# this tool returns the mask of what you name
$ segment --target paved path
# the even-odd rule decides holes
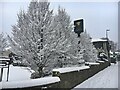
[[[74,88],[118,88],[118,62],[117,64],[113,64],[105,69],[101,71],[92,77],[85,81],[79,85]]]

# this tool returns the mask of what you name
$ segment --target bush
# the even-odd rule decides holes
[[[12,64],[14,65],[12,66],[18,66],[27,67],[27,65],[23,63],[19,63],[17,62]]]
[[[40,77],[39,73],[35,72],[31,74],[31,79],[33,79],[40,78]]]

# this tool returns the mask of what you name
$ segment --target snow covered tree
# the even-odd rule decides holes
[[[7,42],[7,40],[4,36],[3,32],[1,33],[0,34],[0,52],[3,53],[3,52],[8,45]]]
[[[85,32],[84,32],[82,33],[81,34],[80,40],[82,45],[83,47],[84,45],[84,60],[87,62],[96,62],[97,58],[97,51],[94,46],[92,42],[91,41],[91,37],[89,36],[90,35]]]
[[[78,42],[78,49],[77,47],[78,51],[77,50],[78,54],[77,54],[79,58],[80,58],[78,62],[79,62],[80,65],[84,65],[85,63],[84,57],[85,49],[81,42],[81,38],[79,37],[78,36],[79,41]]]
[[[78,46],[78,42],[79,38],[78,40],[77,35],[71,30],[73,29],[72,26],[71,22],[70,17],[65,10],[66,9],[63,9],[59,7],[58,9],[58,13],[59,14],[55,15],[54,20],[56,26],[55,29],[56,46],[56,51],[58,54],[58,61],[56,62],[58,66],[63,67],[65,67],[71,64],[74,65],[76,65],[78,62],[80,58],[78,55],[77,49],[79,45]]]
[[[56,47],[56,51],[58,54],[58,58],[57,56],[58,61],[55,62],[61,67],[67,63],[66,59],[67,57],[66,58],[69,48],[70,50],[69,46],[70,44],[68,38],[69,40],[70,35],[70,31],[72,31],[71,23],[70,18],[69,14],[68,16],[67,14],[65,10],[66,9],[61,9],[59,6],[58,10],[58,14],[56,16],[55,14],[54,21],[56,25],[55,30],[56,45],[55,49]]]
[[[38,73],[40,77],[44,76],[44,74],[49,73],[55,67],[63,67],[68,65],[69,64],[76,65],[81,58],[81,57],[77,51],[78,51],[78,40],[77,36],[73,31],[72,33],[72,29],[70,17],[66,12],[64,9],[62,9],[59,7],[57,15],[53,16],[53,11],[49,9],[49,7],[50,3],[46,1],[45,2],[41,2],[35,1],[30,3],[29,7],[27,12],[21,11],[20,12],[18,15],[18,19],[17,24],[13,26],[13,37],[9,37],[9,40],[11,44],[12,49],[11,47],[12,52],[20,56],[22,56],[23,60],[33,69]]]
[[[96,48],[95,48],[93,44],[93,51],[92,49],[93,54],[93,58],[96,62],[98,59],[98,52]]]
[[[50,3],[46,1],[44,2],[38,2],[37,0],[35,1],[30,3],[29,6],[28,11],[25,13],[24,11],[20,11],[20,13],[18,15],[18,19],[17,24],[13,26],[13,38],[9,37],[9,41],[11,42],[12,51],[16,54],[23,57],[27,62],[29,66],[37,72],[39,72],[38,73],[40,77],[44,76],[45,71],[44,69],[48,66],[49,62],[50,59],[48,59],[51,55],[50,47],[51,47],[52,42],[49,41],[54,38],[52,35],[54,28],[53,30],[52,23],[53,17],[52,13],[53,11],[49,9],[49,7]]]

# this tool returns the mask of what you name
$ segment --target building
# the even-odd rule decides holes
[[[95,47],[98,51],[99,52],[104,52],[107,56],[109,61],[110,54],[109,51],[110,51],[110,47],[109,43],[107,39],[92,39],[92,42]]]

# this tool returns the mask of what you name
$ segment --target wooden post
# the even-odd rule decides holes
[[[7,80],[8,82],[9,74],[9,63],[8,65],[7,76]]]
[[[0,82],[2,81],[3,72],[3,68],[2,66],[1,71]]]

